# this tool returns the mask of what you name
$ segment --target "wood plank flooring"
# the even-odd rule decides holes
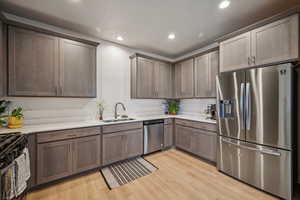
[[[100,173],[95,173],[57,184],[41,190],[35,191],[27,195],[27,200],[168,200],[236,200],[275,200],[275,198],[237,181],[218,172],[215,167],[208,164],[198,159],[174,149],[147,156],[146,158],[160,169],[152,174],[110,191]]]

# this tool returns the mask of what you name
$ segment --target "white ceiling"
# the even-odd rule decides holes
[[[36,20],[102,39],[119,43],[134,48],[172,58],[179,56],[212,43],[217,38],[226,34],[287,9],[300,4],[299,0],[232,0],[229,8],[221,10],[217,7],[221,0],[0,0],[0,8],[6,12]],[[176,34],[175,40],[168,40],[168,34],[172,32]],[[121,35],[125,40],[120,42],[116,40],[116,35]]]

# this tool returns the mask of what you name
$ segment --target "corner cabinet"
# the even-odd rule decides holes
[[[216,96],[216,76],[218,75],[219,65],[219,53],[218,51],[214,51],[195,58],[195,97],[204,98],[215,98]]]
[[[164,62],[149,58],[143,57],[138,55],[134,55],[136,56],[131,57],[131,98],[152,99],[171,98],[173,93],[172,82],[172,75],[173,71],[171,63]]]
[[[194,60],[193,58],[188,60],[175,64],[175,97],[178,98],[193,98],[194,96]]]
[[[220,43],[220,71],[222,72],[263,65],[275,64],[281,62],[287,62],[299,59],[299,14],[296,14],[284,19],[274,22],[251,31],[227,40]]]
[[[8,59],[9,85],[8,96],[32,96],[67,97],[96,97],[96,46],[93,46],[41,33],[12,26],[8,27],[8,46],[9,50]]]

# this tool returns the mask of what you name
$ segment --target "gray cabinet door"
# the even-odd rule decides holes
[[[164,148],[172,147],[173,145],[173,140],[174,136],[173,131],[173,124],[170,124],[166,125],[165,123],[164,128]]]
[[[210,82],[210,67],[209,54],[206,54],[195,58],[195,97],[209,97],[210,93],[211,93]]]
[[[176,147],[178,147],[184,150],[191,152],[192,150],[192,146],[194,134],[193,133],[193,128],[186,127],[178,125],[176,125],[176,131],[175,141]]]
[[[72,140],[68,140],[64,141],[54,142],[48,143],[38,144],[37,151],[37,183],[40,184],[48,182],[71,175],[73,172],[73,152],[72,148],[73,144]]]
[[[125,138],[123,133],[121,132],[117,132],[119,133],[112,133],[103,135],[102,146],[102,164],[105,165],[106,165],[122,160],[124,156],[124,152]]]
[[[152,98],[155,96],[154,89],[154,73],[155,61],[146,58],[138,57],[137,66],[137,80],[136,84],[137,92],[137,97],[140,98]]]
[[[216,97],[216,77],[219,73],[219,51],[214,51],[209,54],[209,60],[210,64],[209,73],[209,85],[210,91],[208,97]]]
[[[56,96],[58,87],[58,39],[55,37],[18,28],[9,26],[9,68],[9,89],[8,94],[11,96]]]
[[[5,96],[6,94],[6,75],[7,77],[6,70],[6,53],[7,49],[5,43],[6,45],[6,37],[5,32],[4,25],[2,21],[0,21],[0,97]]]
[[[275,22],[254,30],[251,32],[252,50],[252,59],[254,65],[259,65],[288,60],[295,59],[299,57],[299,15],[297,14],[292,16]]]
[[[123,153],[124,151],[124,157],[121,159],[126,159],[138,156],[143,154],[143,133],[142,129],[139,129],[135,130],[127,131],[123,132],[124,136],[124,148]]]
[[[74,140],[74,148],[73,153],[74,151],[73,165],[73,169],[74,173],[77,173],[85,171],[91,169],[93,169],[100,166],[100,160],[101,156],[100,151],[101,145],[100,141],[101,135],[96,135],[98,136],[94,136],[79,138]]]
[[[157,61],[155,62],[154,75],[154,86],[155,90],[154,93],[154,97],[159,98],[172,98],[172,86],[173,84],[172,79],[173,81],[172,74],[172,68],[171,64],[166,63]]]
[[[251,61],[251,34],[252,33],[248,32],[230,39],[222,42],[220,44],[220,72],[235,70],[251,66],[250,59]]]
[[[211,162],[216,162],[216,158],[217,140],[217,135],[216,133],[198,129],[194,129],[194,133],[193,139],[194,137],[192,148],[192,153],[208,160],[213,161]]]
[[[60,69],[60,88],[59,95],[66,97],[96,97],[96,47],[78,42],[65,39],[59,39],[60,51],[60,63],[59,61]]]
[[[175,65],[175,96],[178,98],[192,98],[194,95],[194,59],[191,59],[184,61]]]

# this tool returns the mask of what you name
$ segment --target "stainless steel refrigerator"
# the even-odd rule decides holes
[[[292,64],[283,64],[283,65],[252,69],[233,72],[229,72],[221,73],[217,78],[217,103],[219,131],[218,150],[218,160],[217,165],[219,170],[244,182],[270,193],[285,199],[291,199],[292,193],[292,105]]]

